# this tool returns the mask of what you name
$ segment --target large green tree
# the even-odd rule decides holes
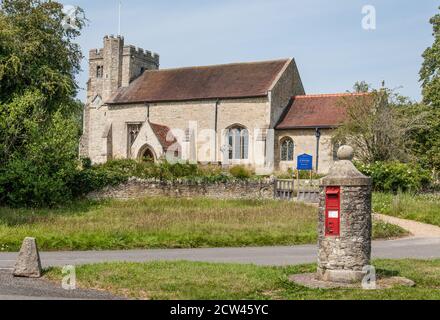
[[[440,14],[436,14],[435,16],[431,18],[430,22],[433,26],[433,30],[434,42],[432,46],[426,49],[423,55],[424,61],[420,73],[420,80],[422,83],[423,91],[424,103],[430,106],[436,107],[440,107]]]
[[[80,70],[82,56],[80,47],[74,42],[85,22],[79,9],[74,28],[66,28],[62,4],[54,1],[30,0],[4,0],[0,13],[0,203],[19,205],[51,205],[68,198],[70,193],[66,186],[74,174],[77,160],[77,146],[79,134],[78,116],[81,111],[81,104],[76,101],[77,85],[74,77]]]
[[[424,61],[420,73],[420,80],[422,84],[423,92],[423,104],[414,107],[407,110],[410,116],[414,116],[422,112],[428,113],[425,122],[426,126],[413,134],[413,149],[419,160],[424,166],[436,173],[440,172],[440,14],[436,14],[430,21],[433,26],[434,43],[431,47],[427,48],[423,54]]]

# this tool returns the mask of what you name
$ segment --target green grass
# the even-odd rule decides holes
[[[147,248],[184,248],[292,245],[313,243],[317,241],[317,209],[300,203],[273,201],[239,200],[182,199],[166,198],[150,198],[142,200],[122,201],[80,202],[69,207],[58,209],[43,209],[39,210],[0,208],[0,251],[17,251],[25,237],[30,236],[37,238],[41,250],[93,250]],[[391,238],[405,235],[404,230],[388,224],[374,223],[374,238]]]
[[[440,300],[440,260],[431,261],[409,260],[378,260],[373,263],[377,269],[378,276],[399,276],[406,277],[416,282],[416,287],[396,287],[391,289],[367,291],[359,289],[343,289],[321,290],[309,289],[289,282],[288,277],[294,274],[316,272],[316,266],[312,265],[285,267],[263,267],[248,265],[196,263],[192,262],[159,262],[142,264],[132,263],[117,263],[80,266],[76,272],[79,287],[96,289],[109,291],[118,296],[123,296],[136,299],[171,300],[179,299],[190,300],[213,299],[256,300],[289,299],[299,300],[318,299],[373,299],[384,300],[388,299],[399,300],[431,299]],[[55,281],[61,281],[61,269],[49,269],[45,276],[49,279]]]
[[[373,220],[373,239],[389,239],[405,237],[410,235],[410,233],[406,230],[396,225],[395,225],[378,220]]]
[[[413,220],[434,225],[440,226],[440,195],[428,194],[417,195],[406,193],[400,193],[396,195],[385,193],[375,193],[373,197],[373,207],[375,212],[393,216],[405,219]]]

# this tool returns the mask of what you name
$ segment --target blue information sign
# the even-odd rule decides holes
[[[297,169],[300,170],[309,171],[313,170],[313,158],[312,156],[307,154],[303,154],[303,155],[298,156],[297,163]]]

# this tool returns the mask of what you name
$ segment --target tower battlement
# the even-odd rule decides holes
[[[158,54],[142,48],[131,45],[125,45],[124,36],[106,35],[103,39],[103,47],[89,50],[89,71],[88,100],[89,104],[98,94],[104,102],[107,99],[121,87],[126,87],[146,70],[157,70],[159,67],[160,58]]]
[[[144,50],[143,48],[137,47],[130,45],[123,47],[123,54],[124,56],[129,55],[133,58],[135,59],[149,61],[147,62],[153,63],[159,66],[159,59],[160,59],[159,55],[148,50]]]
[[[103,59],[103,49],[91,49],[89,52],[89,58],[90,60]]]

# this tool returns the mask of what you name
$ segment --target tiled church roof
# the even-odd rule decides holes
[[[129,87],[122,88],[106,103],[113,104],[181,101],[223,98],[238,98],[266,96],[273,83],[284,68],[291,60],[289,59],[280,60],[260,62],[230,64],[200,67],[195,67],[150,71],[146,71],[137,79],[131,83]]]
[[[151,128],[165,151],[175,143],[177,142],[177,140],[175,136],[171,133],[171,129],[166,126],[165,126],[155,123],[150,122],[150,124]]]
[[[331,94],[313,95],[297,96],[293,97],[291,103],[276,129],[290,129],[313,128],[333,128],[342,124],[346,118],[346,106],[342,99],[355,99],[369,94],[363,93],[342,93],[340,94]]]
[[[152,129],[165,151],[172,145],[177,142],[176,138],[170,132],[170,128],[166,126],[153,123],[149,122]],[[169,138],[167,141],[167,137]]]

